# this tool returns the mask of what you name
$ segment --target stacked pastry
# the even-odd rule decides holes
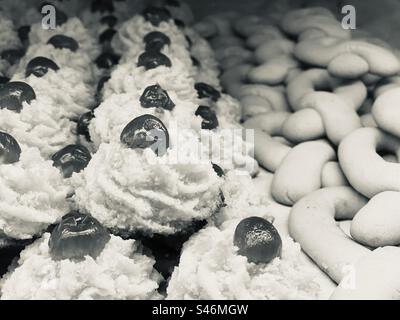
[[[96,70],[86,69],[91,66],[90,59],[96,55],[96,44],[76,17],[66,21],[49,33],[33,25],[30,34],[30,40],[36,44],[28,48],[26,57],[20,62],[13,79],[22,79],[27,82],[12,81],[2,94],[2,111],[14,115],[10,123],[1,123],[2,127],[21,139],[21,145],[9,134],[1,132],[1,199],[2,207],[0,211],[1,221],[2,248],[13,257],[28,242],[37,237],[42,236],[22,252],[19,263],[10,267],[10,272],[1,280],[2,299],[109,299],[113,298],[128,299],[140,299],[159,298],[157,291],[161,278],[153,268],[154,260],[142,254],[141,246],[133,240],[124,240],[112,235],[92,217],[73,211],[68,214],[69,206],[67,200],[71,186],[62,177],[68,178],[85,167],[91,157],[87,149],[82,146],[67,144],[77,139],[72,129],[75,125],[71,122],[93,105]],[[35,115],[39,129],[28,133],[26,126],[36,127],[30,120],[29,112]],[[44,156],[51,155],[54,147],[67,146],[52,156],[52,161],[44,159],[39,152]],[[68,128],[58,144],[54,136],[63,127]],[[54,132],[42,127],[54,124]],[[35,141],[42,143],[36,146]],[[50,226],[59,222],[56,227]],[[47,230],[52,233],[42,233]]]

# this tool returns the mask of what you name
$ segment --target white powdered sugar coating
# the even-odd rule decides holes
[[[38,234],[46,228],[60,219],[68,210],[68,205],[66,199],[69,189],[65,184],[59,170],[52,166],[52,162],[44,160],[37,149],[22,147],[22,151],[19,162],[11,164],[4,164],[0,165],[0,230],[8,237],[19,239],[27,239]]]
[[[179,137],[180,141],[170,147],[169,151],[162,157],[157,157],[151,149],[139,150],[132,150],[120,144],[102,144],[84,171],[80,174],[73,177],[76,188],[75,195],[75,200],[78,207],[89,212],[104,225],[110,228],[132,231],[139,230],[150,233],[171,234],[183,230],[195,220],[201,220],[211,217],[216,211],[221,203],[220,190],[223,180],[217,176],[209,160],[198,163],[200,159],[195,149],[200,149],[200,145],[193,136],[188,137]]]
[[[240,220],[230,220],[222,226],[221,230],[211,226],[204,229],[190,239],[184,246],[179,265],[175,269],[170,281],[168,289],[168,299],[260,299],[264,300],[281,299],[318,299],[320,288],[316,279],[318,275],[310,266],[301,252],[300,246],[292,241],[289,237],[283,239],[282,255],[267,264],[259,264],[249,263],[246,257],[237,254],[237,249],[233,244],[233,233]]]
[[[123,240],[118,237],[112,236],[100,255],[95,259],[89,256],[80,261],[64,260],[55,261],[50,257],[48,242],[51,234],[45,233],[43,237],[28,247],[22,252],[16,269],[5,276],[0,284],[3,300],[12,299],[43,299],[47,300],[54,299],[60,300],[93,299],[160,299],[157,289],[162,278],[153,268],[155,260],[142,254],[137,242],[133,240]]]
[[[118,142],[120,139],[120,135],[125,126],[136,117],[146,114],[150,114],[155,116],[161,120],[168,129],[171,124],[175,124],[184,129],[199,129],[201,125],[201,118],[195,116],[197,105],[190,102],[180,100],[174,91],[169,91],[168,94],[175,106],[171,111],[158,108],[145,108],[141,106],[140,101],[141,92],[137,94],[116,94],[112,95],[96,108],[94,113],[95,117],[91,121],[89,127],[91,139],[97,148],[101,143]]]
[[[38,148],[44,158],[48,158],[63,147],[69,144],[73,144],[75,140],[73,132],[74,124],[67,119],[61,119],[57,112],[59,112],[54,105],[52,100],[44,96],[33,100],[30,104],[24,103],[23,108],[20,113],[5,109],[0,109],[0,126],[1,130],[10,134],[21,144]]]

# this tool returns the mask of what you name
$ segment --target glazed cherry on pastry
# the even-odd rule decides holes
[[[117,17],[116,17],[113,15],[108,15],[101,18],[100,23],[106,25],[111,28],[115,27],[118,21]]]
[[[169,136],[168,131],[162,121],[153,115],[146,114],[136,118],[129,123],[123,130],[120,137],[121,142],[130,148],[135,149],[139,148],[143,149],[150,148],[159,156],[163,156],[166,152],[169,146]]]
[[[31,86],[23,82],[13,81],[14,82],[9,82],[5,84],[0,87],[0,109],[7,109],[19,112],[23,109],[23,103],[25,102],[29,103],[36,98],[35,92]]]
[[[95,259],[99,256],[110,239],[110,235],[106,228],[103,227],[98,220],[91,216],[75,211],[73,211],[64,216],[59,224],[52,231],[48,244],[52,258],[56,260],[67,259],[82,259],[86,256],[90,256]]]
[[[11,164],[19,161],[21,152],[21,149],[17,141],[10,135],[6,133],[2,132],[0,132],[0,164]]]
[[[220,92],[211,86],[205,83],[201,82],[197,83],[194,86],[198,94],[198,98],[202,99],[203,98],[209,98],[214,101],[218,101],[221,96]]]
[[[99,68],[104,69],[108,69],[119,63],[120,57],[120,56],[112,52],[104,52],[98,56],[95,61],[95,62],[98,67]]]
[[[99,36],[99,43],[102,44],[110,44],[113,38],[117,32],[116,31],[116,30],[109,28],[102,32]]]
[[[196,116],[199,116],[203,118],[202,125],[202,129],[206,129],[211,130],[217,128],[219,124],[218,121],[217,117],[215,113],[210,107],[206,106],[199,106],[195,113]]]
[[[90,142],[91,140],[89,130],[89,126],[90,122],[94,117],[94,112],[92,111],[90,111],[86,113],[81,115],[78,120],[77,125],[77,134],[85,136],[86,140]]]
[[[151,108],[153,107],[158,108],[162,108],[167,110],[171,110],[176,106],[170,98],[166,90],[162,89],[159,85],[151,85],[153,86],[148,86],[144,91],[140,99],[141,106],[145,108]]]
[[[145,50],[148,51],[161,51],[162,49],[165,45],[170,46],[171,42],[169,37],[163,33],[158,31],[154,31],[145,35],[143,39],[145,44],[146,44]]]
[[[277,230],[271,223],[264,219],[259,217],[250,217],[242,220],[236,227],[234,235],[234,245],[239,248],[238,254],[246,256],[249,262],[260,263],[268,263],[275,258],[280,256],[282,247],[282,240]]]
[[[157,68],[158,66],[162,66],[171,67],[171,62],[169,58],[165,55],[160,52],[156,51],[146,51],[139,56],[137,65],[138,67],[143,66],[144,66],[146,70]]]
[[[212,163],[213,170],[214,170],[219,177],[221,177],[225,176],[225,174],[222,168],[216,164],[214,163]]]
[[[0,56],[1,56],[1,59],[5,60],[11,65],[13,65],[17,63],[24,55],[24,51],[21,49],[10,49],[3,51]]]
[[[91,4],[91,11],[94,12],[98,12],[102,13],[109,12],[114,12],[114,6],[113,1],[105,0],[93,0]]]
[[[84,169],[87,166],[91,159],[91,155],[87,148],[81,145],[68,145],[61,150],[55,153],[52,157],[53,165],[62,171],[64,178],[70,178],[74,172],[77,173]]]
[[[29,39],[29,34],[31,30],[31,26],[29,25],[25,25],[20,27],[19,27],[17,31],[18,32],[18,36],[22,43],[24,43],[28,41]]]
[[[167,9],[159,7],[152,6],[148,6],[143,12],[143,15],[145,19],[151,23],[154,26],[158,27],[161,22],[170,20],[171,19],[171,15],[170,13]]]
[[[31,60],[27,65],[25,74],[27,78],[28,77],[33,74],[37,77],[42,77],[48,73],[49,69],[51,69],[55,71],[59,70],[59,68],[57,64],[53,61],[45,57],[36,57]]]
[[[72,52],[76,52],[78,50],[79,46],[78,42],[74,39],[70,37],[60,34],[52,36],[47,43],[52,45],[57,49],[68,49],[72,51]]]

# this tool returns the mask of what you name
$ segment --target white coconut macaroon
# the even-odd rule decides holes
[[[192,130],[185,130],[181,131],[175,127],[166,128],[160,119],[149,114],[145,114],[134,119],[126,126],[120,135],[120,142],[100,145],[99,149],[83,172],[76,176],[76,184],[75,198],[78,208],[89,212],[102,223],[109,228],[131,232],[140,231],[148,233],[173,234],[184,229],[195,221],[207,219],[215,213],[221,205],[220,188],[223,181],[215,172],[207,153],[203,149],[197,133]]]
[[[62,177],[57,169],[53,165],[51,161],[47,161],[42,158],[37,148],[30,148],[19,144],[12,136],[4,132],[0,132],[0,202],[0,233],[7,237],[20,240],[25,239],[29,239],[39,234],[43,231],[50,225],[57,222],[68,210],[67,196],[69,192],[69,187],[64,184]]]
[[[118,237],[110,235],[96,220],[89,216],[74,212],[65,215],[61,223],[50,233],[45,233],[42,238],[36,241],[22,252],[15,268],[5,275],[0,283],[1,299],[47,299],[69,300],[84,299],[160,299],[157,289],[162,278],[153,268],[155,260],[143,254],[140,244],[133,240],[124,240]]]
[[[288,237],[281,240],[281,253],[268,262],[250,262],[246,256],[240,253],[240,249],[234,244],[235,231],[241,219],[232,219],[223,224],[220,229],[212,226],[202,230],[191,238],[184,246],[179,265],[172,274],[167,293],[167,299],[258,299],[262,300],[287,299],[318,299],[320,294],[320,287],[316,280],[318,273],[309,265],[298,244],[295,243]],[[265,236],[267,244],[277,234],[269,233],[265,230],[257,230],[261,240]]]
[[[67,119],[62,117],[60,113],[64,111],[54,105],[55,101],[45,95],[37,96],[32,87],[25,82],[13,81],[3,85],[0,89],[0,126],[3,131],[12,135],[20,143],[31,147],[35,147],[39,149],[42,155],[46,159],[64,146],[75,142],[75,138],[73,132],[73,123]]]

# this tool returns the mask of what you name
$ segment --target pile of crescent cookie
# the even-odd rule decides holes
[[[331,298],[391,299],[400,297],[400,201],[400,70],[399,53],[388,44],[360,30],[346,30],[334,14],[325,8],[311,7],[268,17],[242,16],[236,13],[226,13],[207,17],[195,26],[197,31],[210,40],[222,69],[221,81],[226,92],[241,101],[243,126],[255,130],[255,157],[261,166],[274,174],[270,190],[274,199],[283,205],[292,206],[289,221],[289,233],[299,243],[306,254],[339,285]],[[342,225],[350,225],[347,231]]]

